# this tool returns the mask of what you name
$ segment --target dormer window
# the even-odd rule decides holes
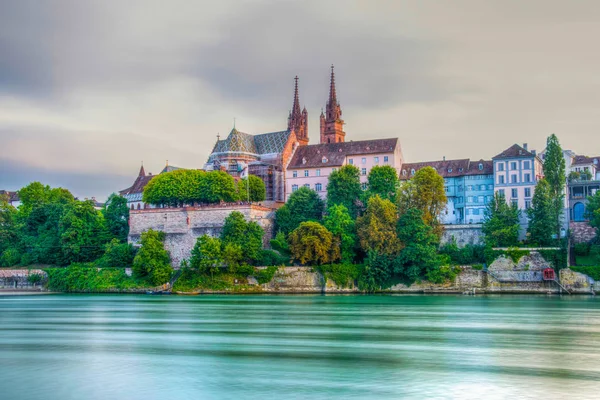
[[[327,163],[328,161],[328,160],[324,155],[322,158],[322,163]]]
[[[306,158],[303,158],[302,160],[302,164],[306,164],[307,162]]]
[[[460,167],[458,171],[460,172],[464,171],[463,170],[462,166],[461,169]]]
[[[411,169],[411,175],[414,175],[415,174],[415,170],[413,169]]]
[[[448,173],[451,173],[452,172],[452,168],[448,168]]]
[[[483,164],[481,163],[480,162],[478,166],[479,170],[483,170]]]
[[[402,175],[405,176],[406,176],[407,172],[406,170],[402,170]]]

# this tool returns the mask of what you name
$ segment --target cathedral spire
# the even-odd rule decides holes
[[[292,130],[295,132],[298,142],[302,145],[308,144],[308,117],[307,112],[305,107],[303,111],[301,111],[300,106],[299,97],[298,80],[298,76],[295,76],[294,81],[294,94],[293,105],[288,118],[288,130]]]
[[[296,75],[294,79],[295,81],[294,97],[292,111],[292,115],[296,115],[300,113],[299,97],[298,90],[298,76]]]
[[[335,83],[334,65],[332,63],[331,67],[330,88],[329,102],[333,105],[337,105],[337,101]]]
[[[325,115],[320,117],[320,125],[321,143],[337,143],[345,141],[345,133],[343,129],[344,122],[341,118],[342,112],[337,97],[335,82],[334,66],[332,64],[331,67],[330,86],[329,97],[326,106]]]

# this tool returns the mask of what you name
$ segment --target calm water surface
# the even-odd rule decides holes
[[[430,296],[211,296],[188,297],[168,296],[49,295],[45,296],[0,296],[0,399],[212,399],[343,398],[469,398],[473,399],[526,398],[600,398],[600,299],[585,297],[506,296],[498,297]]]

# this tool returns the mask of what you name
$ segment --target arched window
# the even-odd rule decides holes
[[[414,175],[415,174],[415,170],[413,169],[411,169],[411,175]]]
[[[481,163],[479,163],[478,168],[479,166],[479,170],[483,170],[483,164]]]
[[[142,204],[138,203],[137,208],[139,211],[141,209],[141,205]]]
[[[135,208],[133,204],[131,206],[131,210],[134,210]]]
[[[585,219],[585,207],[583,203],[579,202],[574,205],[573,210],[573,220],[578,222],[586,220]]]

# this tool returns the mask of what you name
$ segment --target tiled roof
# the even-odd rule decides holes
[[[472,162],[468,159],[458,159],[456,160],[449,160],[433,161],[413,163],[406,163],[402,165],[402,170],[400,174],[400,180],[409,180],[412,176],[412,171],[417,171],[427,166],[432,167],[444,178],[457,177],[471,175],[488,175],[493,173],[493,165],[492,161],[482,160]]]
[[[589,157],[580,155],[576,155],[573,160],[572,165],[581,165],[596,164],[596,165],[600,164],[600,156],[593,157]],[[596,163],[594,163],[594,160],[596,160]]]
[[[132,186],[119,192],[122,196],[138,193],[142,193],[144,189],[144,188],[148,183],[154,176],[152,175],[148,175],[144,176],[138,176]]]
[[[19,201],[19,197],[17,192],[16,191],[12,191],[0,190],[0,196],[2,196],[6,195],[8,198],[8,202],[15,202]]]
[[[161,172],[161,173],[170,172],[177,170],[183,169],[182,168],[174,166],[166,165]]]
[[[517,144],[515,144],[510,147],[494,157],[492,159],[515,158],[535,157],[535,155],[524,148]]]
[[[255,154],[260,154],[279,153],[283,152],[285,146],[292,131],[282,131],[253,135],[247,133],[241,132],[234,128],[230,133],[226,139],[217,141],[213,149],[213,153],[235,152],[239,152]]]
[[[383,139],[345,142],[339,143],[329,143],[301,146],[297,149],[288,166],[288,169],[298,169],[323,166],[340,166],[344,164],[346,156],[387,153],[394,152],[399,143],[398,137],[389,139]]]

